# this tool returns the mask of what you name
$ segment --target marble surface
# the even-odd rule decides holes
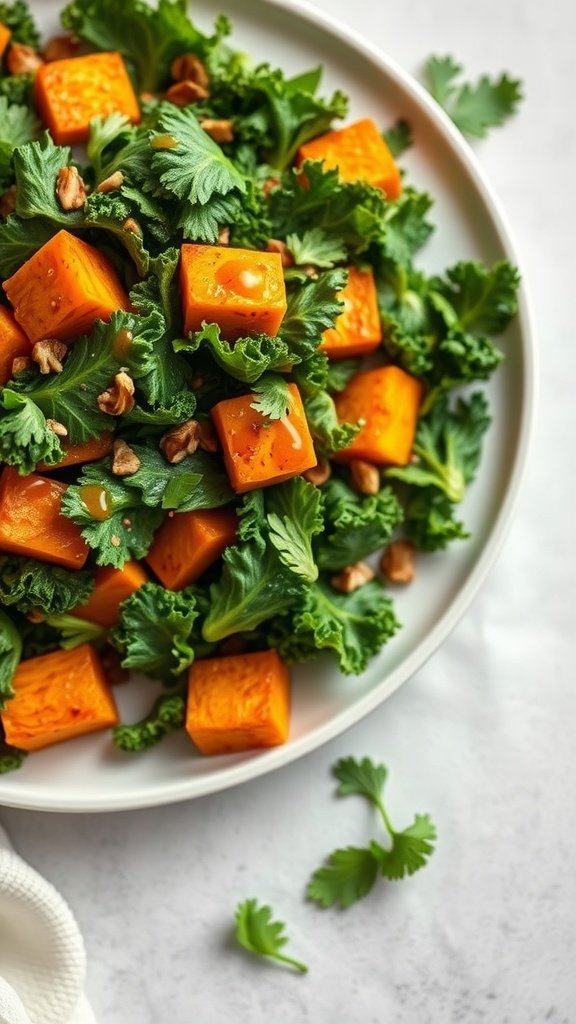
[[[364,722],[313,755],[265,779],[201,801],[149,811],[87,817],[2,810],[0,817],[24,857],[58,886],[73,907],[85,936],[89,958],[88,990],[101,1024],[230,1024],[361,1022],[365,1024],[450,1024],[457,1021],[496,1024],[565,1024],[576,1021],[576,878],[573,851],[576,834],[574,727],[576,708],[573,665],[575,648],[574,515],[576,487],[571,450],[575,426],[576,349],[573,334],[576,132],[573,115],[576,75],[573,47],[576,15],[569,0],[541,4],[533,0],[486,0],[479,6],[456,0],[416,0],[396,5],[365,0],[316,0],[384,47],[406,68],[416,72],[429,52],[454,54],[473,73],[507,69],[525,79],[527,99],[518,117],[476,148],[508,214],[532,294],[540,336],[541,396],[531,459],[514,526],[486,585],[453,635],[411,682]],[[346,913],[320,912],[301,898],[307,877],[331,848],[367,839],[375,823],[360,801],[336,802],[328,768],[339,756],[352,753],[386,760],[390,767],[390,810],[400,824],[416,810],[431,812],[439,828],[438,848],[427,869],[404,883],[386,886]],[[252,894],[270,902],[289,925],[293,951],[312,965],[304,978],[246,956],[231,943],[231,920],[236,901]]]

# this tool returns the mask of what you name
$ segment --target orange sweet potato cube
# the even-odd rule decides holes
[[[237,517],[229,509],[199,510],[175,514],[167,519],[155,534],[153,543],[146,557],[147,562],[163,585],[169,590],[179,590],[196,581],[203,573],[223,552],[226,547],[234,543],[237,526]]]
[[[0,551],[29,557],[71,569],[80,569],[86,561],[89,551],[78,526],[60,513],[62,497],[67,488],[60,482],[35,474],[21,477],[15,469],[6,466],[0,477]]]
[[[182,246],[180,276],[185,332],[200,330],[203,321],[218,323],[225,339],[231,342],[244,335],[260,332],[276,336],[287,307],[285,286],[280,254],[230,248],[226,246],[214,246],[187,244]]]
[[[326,170],[337,168],[342,181],[347,182],[362,180],[383,190],[389,199],[398,198],[402,191],[402,182],[400,173],[389,148],[373,120],[366,118],[341,129],[328,132],[302,145],[298,152],[297,162],[300,166],[305,160],[322,161]]]
[[[291,403],[288,414],[280,419],[269,421],[251,406],[257,396],[250,394],[219,402],[212,410],[212,415],[222,447],[225,463],[232,486],[238,494],[257,488],[274,484],[301,473],[318,464],[299,391],[295,384],[289,384]]]
[[[96,319],[108,320],[115,310],[130,308],[129,300],[109,260],[94,247],[62,229],[32,256],[8,279],[3,283],[3,287],[14,309],[14,316],[33,343],[49,337],[66,341],[90,331]]]
[[[103,52],[53,61],[42,65],[36,73],[34,85],[36,103],[41,117],[58,145],[74,144],[88,141],[90,119],[117,113],[126,115],[132,123],[138,123],[141,117],[139,105],[122,57],[119,52]]]
[[[120,615],[120,604],[148,581],[148,577],[139,563],[135,561],[128,561],[120,568],[115,568],[111,566],[97,567],[94,571],[95,586],[93,592],[85,603],[75,607],[70,614],[81,619],[98,624],[105,628],[111,628],[118,622]]]
[[[186,721],[186,730],[201,753],[205,755],[222,754],[278,745],[286,742],[289,730],[290,698],[290,681],[287,667],[275,650],[195,661],[190,669]]]
[[[113,445],[113,433],[104,430],[99,437],[93,438],[85,442],[73,444],[62,440],[61,447],[64,453],[63,458],[55,465],[48,466],[44,463],[39,463],[35,469],[45,472],[60,470],[64,468],[94,461],[104,457],[112,451]]]
[[[0,307],[0,386],[4,386],[12,376],[12,365],[15,358],[21,356],[29,356],[32,349],[31,342],[21,329],[16,322],[12,313],[4,307]]]
[[[336,408],[340,421],[356,422],[363,419],[364,424],[350,446],[336,454],[335,458],[340,461],[362,459],[377,464],[406,465],[410,459],[422,395],[422,385],[420,381],[396,366],[387,366],[358,373],[353,376],[344,391],[335,397]]]
[[[10,29],[4,24],[0,22],[0,58],[2,57],[11,39],[12,34]]]
[[[339,293],[338,298],[344,302],[344,310],[337,319],[335,326],[324,332],[323,340],[319,348],[333,360],[366,355],[378,348],[382,340],[382,330],[379,312],[376,287],[372,271],[349,267],[348,280],[344,289]]]
[[[70,650],[59,650],[20,662],[13,679],[14,696],[7,704],[1,716],[7,742],[26,751],[32,751],[118,724],[118,713],[97,653],[91,645],[85,644]]]

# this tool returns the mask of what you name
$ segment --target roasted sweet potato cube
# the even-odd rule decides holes
[[[103,52],[53,61],[42,65],[37,71],[34,83],[35,97],[40,116],[50,131],[56,143],[62,145],[80,143],[88,140],[90,119],[117,113],[126,115],[133,124],[139,122],[141,114],[136,96],[121,55],[116,52]]]
[[[233,341],[242,336],[257,332],[276,335],[286,310],[286,294],[280,254],[230,248],[226,246],[212,246],[187,244],[182,246],[180,276],[185,332],[200,330],[203,321],[214,322],[219,325],[225,340]]]
[[[100,436],[81,443],[74,444],[61,441],[61,446],[65,456],[55,465],[48,466],[44,463],[39,463],[35,469],[44,472],[53,471],[98,460],[111,452],[113,447],[113,434],[104,430]]]
[[[234,543],[237,526],[237,519],[234,513],[225,508],[177,513],[168,518],[156,533],[151,547],[146,557],[147,562],[163,585],[170,590],[179,590],[196,581],[202,574],[223,552],[226,547]]]
[[[111,566],[97,567],[94,572],[95,587],[89,598],[84,604],[77,606],[69,613],[74,616],[102,626],[109,629],[118,622],[120,615],[120,604],[148,581],[148,577],[139,563],[135,561],[128,561],[120,568],[115,568]]]
[[[96,319],[108,320],[115,310],[130,308],[129,300],[109,260],[94,247],[66,231],[62,230],[46,243],[2,285],[14,309],[14,316],[32,342],[52,338],[66,341],[91,330]]]
[[[7,704],[1,716],[7,742],[26,751],[32,751],[118,724],[118,716],[116,707],[97,653],[91,645],[85,644],[70,650],[60,650],[23,661],[17,669],[13,681],[15,695]]]
[[[202,754],[209,755],[222,754],[278,745],[286,741],[289,730],[290,698],[290,681],[287,667],[275,651],[261,652],[195,661],[189,671],[189,680],[186,727],[191,738]]]
[[[280,419],[269,421],[251,406],[257,396],[251,394],[221,401],[212,410],[212,415],[222,446],[225,463],[232,486],[239,493],[280,482],[315,466],[317,461],[298,388],[293,384],[289,384],[291,404],[288,414]]]
[[[339,293],[338,298],[344,302],[344,310],[337,319],[335,327],[324,332],[322,344],[318,347],[333,360],[366,355],[378,348],[382,340],[382,330],[379,312],[376,287],[372,271],[349,267],[348,280],[344,289]]]
[[[79,527],[60,512],[62,497],[66,490],[66,484],[35,474],[23,477],[14,469],[6,467],[0,477],[0,550],[37,559],[72,569],[82,568],[88,556],[89,548],[81,535]]]
[[[31,342],[16,322],[12,313],[4,307],[0,307],[0,386],[4,386],[12,376],[12,365],[15,358],[21,356],[29,356],[32,349]]]
[[[370,119],[366,118],[341,129],[328,132],[304,144],[298,151],[298,163],[302,164],[305,160],[322,161],[326,170],[338,168],[340,178],[346,182],[362,180],[382,189],[390,200],[400,196],[402,189],[401,175],[390,150],[374,122]]]
[[[334,399],[340,421],[365,422],[349,447],[337,453],[336,459],[344,462],[353,459],[362,459],[377,464],[406,465],[410,459],[422,395],[422,383],[398,367],[388,366],[358,373],[353,376],[344,391]]]
[[[4,24],[0,22],[0,58],[2,57],[11,39],[12,34],[10,29]]]

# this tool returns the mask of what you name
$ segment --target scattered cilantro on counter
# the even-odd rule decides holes
[[[236,921],[235,933],[237,942],[245,949],[254,954],[271,958],[277,961],[291,966],[303,974],[309,970],[307,965],[285,954],[282,950],[288,941],[283,922],[273,920],[271,907],[264,905],[260,905],[256,899],[248,899],[238,904],[235,915]]]

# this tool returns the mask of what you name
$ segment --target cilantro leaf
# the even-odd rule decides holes
[[[238,943],[247,950],[258,955],[267,956],[294,967],[304,974],[308,969],[307,965],[280,952],[288,941],[285,931],[285,923],[272,920],[272,909],[266,905],[259,905],[255,899],[248,899],[238,904],[235,914],[236,925],[235,933]]]
[[[371,656],[375,655],[395,633],[399,625],[391,601],[378,581],[371,581],[350,594],[339,594],[321,578],[293,601],[289,616],[272,624],[269,640],[288,661],[305,661],[317,657],[322,650],[332,650],[337,657],[341,671],[346,674],[360,674],[366,667]]]
[[[386,545],[395,529],[402,519],[402,508],[390,488],[383,488],[375,495],[361,497],[341,480],[332,477],[321,490],[325,500],[325,528],[318,546],[317,561],[321,569],[336,570],[362,560]]]
[[[273,337],[263,334],[240,338],[231,344],[220,336],[220,327],[214,323],[204,323],[201,331],[193,333],[188,341],[178,340],[174,343],[174,351],[192,354],[200,350],[208,351],[218,366],[235,379],[251,385],[267,371],[281,371],[300,361],[288,344],[281,336]]]
[[[140,468],[125,479],[126,486],[140,491],[139,500],[146,506],[174,509],[180,512],[219,507],[231,501],[233,497],[227,476],[219,460],[200,450],[177,464],[169,464],[158,450],[132,443],[132,449],[140,460]]]
[[[0,556],[0,604],[15,607],[20,613],[36,609],[46,614],[60,614],[88,600],[94,588],[94,579],[89,571],[70,571],[63,568],[22,556],[4,554]]]
[[[433,203],[428,193],[416,191],[412,188],[405,188],[402,194],[395,202],[388,205],[383,220],[383,232],[379,249],[390,259],[401,265],[409,265],[414,255],[426,242],[433,231],[433,227],[426,217]]]
[[[459,398],[453,411],[449,410],[448,401],[444,399],[437,402],[430,414],[419,421],[414,447],[414,453],[419,461],[412,463],[405,467],[387,469],[385,475],[417,487],[436,487],[444,493],[451,503],[457,503],[463,500],[467,484],[473,480],[481,457],[483,437],[490,423],[487,400],[482,393],[477,392],[467,400]]]
[[[504,73],[496,79],[491,79],[486,75],[482,75],[475,85],[457,82],[464,69],[450,56],[443,57],[431,56],[427,62],[425,68],[431,94],[443,108],[459,129],[465,134],[479,138],[484,138],[490,128],[502,125],[516,110],[523,97],[522,83]]]
[[[400,156],[413,145],[411,127],[408,121],[404,119],[398,119],[391,127],[384,132],[384,138],[392,154],[392,156],[396,158]]]
[[[271,542],[278,552],[282,563],[299,577],[308,582],[314,582],[318,576],[318,568],[315,562],[312,547],[312,538],[323,530],[322,496],[317,488],[300,477],[296,477],[269,490],[266,495],[267,519],[270,531],[269,536]]]
[[[287,236],[286,241],[295,263],[298,266],[310,265],[321,268],[331,268],[347,259],[347,250],[342,240],[332,237],[322,228],[312,228],[299,235],[294,233]]]
[[[11,169],[12,153],[16,147],[35,138],[38,130],[39,124],[33,112],[25,106],[10,104],[6,97],[0,95],[0,186],[4,186],[11,180]]]
[[[112,733],[113,743],[120,749],[129,753],[140,753],[159,743],[164,737],[178,730],[184,726],[186,710],[185,698],[177,694],[160,695],[149,712],[141,721],[131,724],[122,724],[113,728]]]
[[[338,904],[343,910],[368,895],[377,879],[381,863],[373,848],[376,843],[367,848],[349,847],[333,851],[327,859],[327,864],[314,872],[308,884],[306,892],[308,898],[326,908]]]
[[[193,586],[177,592],[170,591],[155,583],[146,583],[122,603],[119,623],[112,632],[111,640],[122,654],[122,667],[138,670],[169,685],[194,661],[196,633],[195,625],[201,612],[197,604],[197,591]]]
[[[286,379],[278,374],[268,373],[252,384],[252,389],[256,396],[255,401],[251,403],[251,407],[257,411],[268,420],[282,419],[288,415],[292,404],[292,399]]]
[[[97,565],[112,565],[119,568],[131,558],[139,559],[145,556],[152,542],[154,533],[164,518],[164,513],[162,509],[148,507],[143,504],[137,491],[126,484],[128,479],[113,475],[110,468],[110,459],[85,465],[77,484],[69,486],[62,500],[62,513],[72,519],[81,529],[82,536],[95,552]],[[87,485],[96,485],[104,490],[108,513],[104,519],[94,517],[82,498],[82,488]]]
[[[11,30],[13,40],[36,49],[40,48],[40,34],[33,18],[30,13],[28,5],[24,0],[9,1],[0,3],[0,22]]]
[[[507,261],[496,261],[489,269],[476,261],[460,262],[446,271],[444,278],[435,279],[433,284],[436,293],[440,293],[449,305],[439,307],[448,328],[464,332],[498,334],[504,330],[518,310],[517,293],[520,281],[519,272]]]
[[[22,654],[22,639],[16,626],[8,615],[0,610],[0,711],[4,709],[7,701],[15,695],[12,686],[12,680]]]
[[[279,335],[292,349],[297,354],[303,357],[314,354],[322,340],[323,332],[333,326],[344,306],[338,295],[347,282],[347,271],[340,269],[325,271],[315,280],[311,279],[287,295],[287,310],[279,330]]]
[[[392,843],[389,850],[380,850],[379,858],[381,874],[389,880],[400,880],[407,875],[411,875],[426,865],[427,859],[433,852],[433,842],[437,837],[436,830],[430,819],[429,815],[416,815],[413,824],[401,832],[392,831]]]
[[[370,758],[366,757],[359,761],[352,757],[340,759],[333,767],[333,773],[340,783],[336,790],[337,794],[342,796],[353,795],[361,795],[365,797],[376,807],[380,807],[382,793],[388,774],[388,768],[383,764],[375,764]]]

